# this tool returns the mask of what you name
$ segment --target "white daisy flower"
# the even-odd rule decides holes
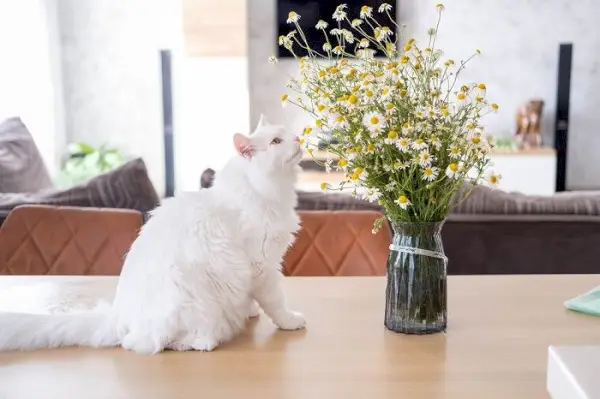
[[[428,110],[426,106],[418,106],[415,111],[415,116],[422,119],[423,118],[425,118],[428,113]]]
[[[362,123],[372,133],[377,133],[381,132],[385,124],[385,120],[383,115],[378,112],[369,112],[364,115]]]
[[[470,100],[469,96],[464,92],[463,91],[459,91],[456,95],[457,100],[462,104],[465,104],[469,102]]]
[[[298,14],[294,11],[290,11],[288,15],[288,20],[287,18],[286,23],[291,24],[296,22],[300,19],[300,15]]]
[[[411,147],[416,150],[423,150],[428,148],[428,146],[426,142],[421,138],[418,138],[411,143]]]
[[[431,145],[435,148],[435,149],[440,150],[442,146],[442,144],[441,140],[437,137],[434,137],[429,140]]]
[[[334,20],[335,20],[339,22],[344,21],[347,15],[347,14],[344,10],[347,6],[346,4],[342,4],[337,7],[332,16]]]
[[[326,173],[330,173],[332,170],[332,165],[331,167],[333,160],[329,158],[328,158],[325,163],[325,169]]]
[[[370,202],[374,202],[378,200],[382,195],[381,191],[378,189],[374,188],[370,188],[365,190],[364,195],[364,199],[365,199]]]
[[[372,7],[371,7],[364,5],[361,7],[360,14],[360,18],[363,19],[367,18],[368,17],[372,17],[372,11],[373,11]]]
[[[353,43],[355,40],[353,33],[346,29],[342,29],[342,34],[346,42],[351,43]]]
[[[497,174],[493,172],[490,172],[486,175],[485,180],[487,185],[492,186],[498,186],[501,178],[501,175]]]
[[[366,60],[375,58],[374,57],[374,55],[376,51],[371,49],[360,49],[356,51],[356,56],[360,59]]]
[[[391,181],[384,186],[384,190],[390,192],[391,192],[395,191],[396,185],[397,187],[397,182],[393,180],[394,181]]]
[[[392,6],[390,4],[386,3],[383,3],[379,6],[378,11],[379,13],[383,13],[387,11],[391,11],[392,10]]]
[[[421,167],[426,167],[430,166],[433,161],[435,161],[435,156],[431,155],[428,150],[425,149],[420,152],[418,156],[418,162]]]
[[[401,152],[405,152],[409,151],[410,146],[410,142],[407,138],[403,137],[401,137],[395,142],[396,146]]]
[[[385,101],[391,98],[393,93],[393,88],[389,86],[385,86],[381,88],[381,99]]]
[[[333,119],[333,127],[336,128],[343,129],[341,128],[346,128],[348,125],[348,123],[346,119],[341,115],[336,115]]]
[[[332,28],[334,29],[330,30],[330,34],[336,36],[340,36],[344,33],[342,33],[342,29],[336,28]]]
[[[360,19],[353,19],[351,23],[351,26],[356,28],[357,27],[358,27],[364,22]]]
[[[370,44],[368,39],[364,38],[362,39],[361,39],[359,43],[359,47],[364,48],[370,47],[369,46]]]
[[[402,127],[402,135],[407,136],[408,136],[412,135],[414,131],[414,127],[410,125],[408,125]]]
[[[383,27],[376,27],[374,31],[374,38],[379,42],[381,42],[385,40],[385,39],[393,34],[392,30],[389,27],[385,26]],[[391,50],[394,47],[390,47]]]
[[[383,141],[387,144],[391,145],[395,145],[395,144],[398,139],[398,135],[396,131],[392,130],[388,133],[388,134],[385,140]]]
[[[343,54],[344,50],[344,47],[340,45],[338,45],[334,47],[332,51],[334,54],[339,55]]]
[[[268,60],[269,63],[272,64],[277,64],[279,62],[277,58],[274,56],[270,56]]]
[[[434,167],[429,166],[431,167],[426,167],[423,171],[422,180],[427,181],[433,181],[437,178],[438,172],[438,168]]]
[[[394,164],[394,168],[398,170],[403,170],[407,169],[410,165],[408,162],[404,162],[396,161]]]
[[[323,44],[323,50],[327,52],[331,51],[332,49],[331,43],[327,42]]]
[[[457,164],[456,163],[453,163],[449,164],[446,170],[446,176],[452,179],[454,178],[458,178],[459,168]]]
[[[403,195],[400,195],[398,199],[394,201],[395,203],[399,205],[401,209],[406,210],[411,204],[411,203],[407,197]]]
[[[315,26],[316,29],[320,30],[324,30],[328,27],[328,23],[327,22],[323,20],[319,20]]]
[[[452,145],[448,150],[450,157],[451,158],[456,159],[461,158],[461,155],[460,150],[456,145]]]

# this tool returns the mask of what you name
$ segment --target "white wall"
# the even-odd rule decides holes
[[[60,57],[56,50],[58,43],[58,34],[55,15],[54,0],[22,0],[18,1],[0,0],[0,121],[8,117],[19,116],[28,127],[52,176],[56,176],[60,162],[59,155],[65,139],[64,124],[62,105],[62,88],[60,66]]]
[[[549,146],[553,144],[553,134],[558,52],[559,42],[574,42],[568,165],[568,185],[571,189],[600,188],[600,158],[596,154],[600,144],[600,135],[596,133],[600,124],[600,55],[600,27],[595,16],[600,15],[600,2],[592,0],[501,0],[493,1],[464,0],[446,3],[446,9],[440,29],[439,44],[448,56],[458,60],[467,58],[476,47],[484,53],[467,68],[464,79],[482,81],[488,85],[488,95],[501,105],[500,116],[487,118],[489,133],[500,135],[512,134],[514,130],[516,108],[530,98],[539,97],[546,101],[543,123],[544,137]],[[249,9],[250,102],[252,124],[261,112],[265,112],[273,119],[286,124],[289,128],[299,130],[307,121],[306,117],[292,107],[281,110],[279,95],[285,90],[286,72],[295,73],[295,63],[285,60],[280,61],[281,72],[276,72],[267,62],[267,58],[276,52],[275,0],[251,0],[252,5]],[[400,0],[399,20],[408,25],[408,33],[422,39],[436,20],[435,0]]]
[[[159,49],[166,48],[173,50],[176,60],[182,51],[181,2],[177,0],[85,0],[59,0],[58,5],[58,24],[60,28],[60,37],[66,118],[67,140],[72,141],[85,141],[94,145],[107,144],[118,147],[130,156],[141,156],[147,164],[152,181],[161,194],[164,190],[164,150],[162,132],[161,80]]]

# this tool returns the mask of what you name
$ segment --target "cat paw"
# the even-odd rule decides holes
[[[182,342],[177,342],[179,341],[169,344],[168,348],[175,351],[190,351],[194,349],[190,344]]]
[[[259,316],[260,310],[260,308],[257,302],[253,300],[250,303],[247,316],[250,318],[253,318]]]
[[[297,312],[289,311],[285,316],[278,320],[277,320],[276,324],[280,329],[285,330],[296,330],[304,328],[306,324],[305,317],[301,313]]]
[[[214,350],[218,345],[219,344],[217,340],[207,337],[196,337],[191,343],[193,350],[200,351],[208,352]]]

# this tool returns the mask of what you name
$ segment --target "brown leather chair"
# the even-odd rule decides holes
[[[14,209],[0,228],[0,274],[21,275],[118,275],[121,271],[124,255],[137,235],[142,223],[142,214],[138,211],[121,209],[43,206],[43,205],[23,205]]]
[[[142,223],[142,215],[137,211],[132,210],[24,205],[13,210],[0,228],[0,274],[25,275],[118,275],[121,271],[124,255],[137,235]],[[391,240],[389,229],[384,227],[376,236],[371,233],[373,222],[381,215],[373,211],[300,211],[302,227],[293,246],[286,255],[283,264],[283,273],[289,276],[351,276],[384,275],[389,244]]]

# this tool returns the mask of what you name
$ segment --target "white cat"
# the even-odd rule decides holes
[[[218,174],[212,188],[166,200],[154,212],[131,247],[120,275],[115,298],[110,311],[71,315],[39,315],[8,313],[0,313],[0,350],[29,349],[65,346],[87,346],[94,347],[119,346],[139,353],[152,354],[166,349],[209,351],[232,338],[242,330],[248,318],[258,314],[258,304],[280,329],[293,330],[305,327],[305,317],[286,308],[281,282],[280,262],[300,225],[295,209],[297,200],[294,185],[302,152],[296,136],[285,131],[283,127],[269,124],[262,118],[252,136],[236,134],[233,139],[237,153]]]

